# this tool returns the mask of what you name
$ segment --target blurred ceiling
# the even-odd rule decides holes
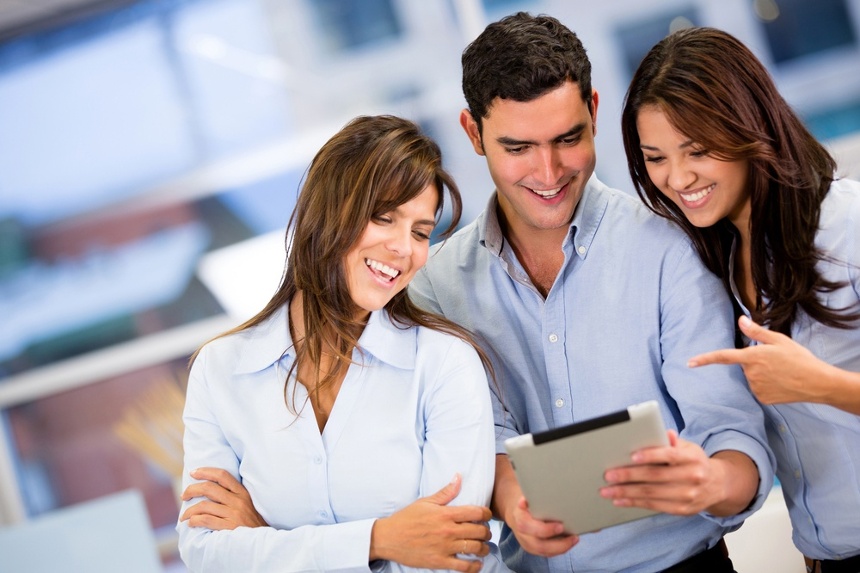
[[[51,29],[112,8],[132,3],[135,0],[0,0],[0,42],[4,42],[26,34]]]

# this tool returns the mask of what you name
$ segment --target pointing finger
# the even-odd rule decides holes
[[[714,364],[742,364],[744,360],[743,350],[735,349],[722,349],[698,355],[691,358],[688,362],[689,367],[696,367]]]

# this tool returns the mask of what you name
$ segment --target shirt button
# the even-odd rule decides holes
[[[799,470],[795,470],[794,475],[794,476],[796,479],[800,479],[801,475],[801,473]]]
[[[323,459],[319,456],[316,456],[314,459],[314,463],[319,464],[321,464],[322,460]]]
[[[586,250],[587,250],[585,246],[579,246],[578,249],[577,248],[579,254],[585,254]]]
[[[560,408],[564,406],[564,401],[562,398],[558,398],[555,402],[556,407]]]
[[[785,433],[787,429],[785,425],[783,424],[782,423],[779,427],[779,431],[782,433]]]
[[[320,517],[325,518],[327,518],[328,515],[326,511],[320,511],[319,513]]]
[[[548,336],[548,340],[552,343],[554,343],[558,341],[558,336],[555,334],[551,334]]]

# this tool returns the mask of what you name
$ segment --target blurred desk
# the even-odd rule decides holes
[[[153,532],[151,528],[142,494],[136,490],[129,490],[48,513],[30,521],[0,529],[0,551],[3,573],[161,573],[162,569]]]

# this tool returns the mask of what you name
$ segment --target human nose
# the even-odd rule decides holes
[[[412,251],[412,232],[411,227],[404,225],[397,225],[393,227],[386,243],[386,248],[399,256],[406,257],[411,255]]]
[[[539,149],[536,155],[537,159],[537,164],[535,167],[536,175],[536,179],[547,188],[554,187],[562,178],[564,170],[562,163],[561,155],[558,150],[551,146],[550,147]]]
[[[684,161],[675,161],[669,163],[668,183],[671,188],[675,190],[683,190],[691,186],[696,179],[695,173],[687,167]]]

